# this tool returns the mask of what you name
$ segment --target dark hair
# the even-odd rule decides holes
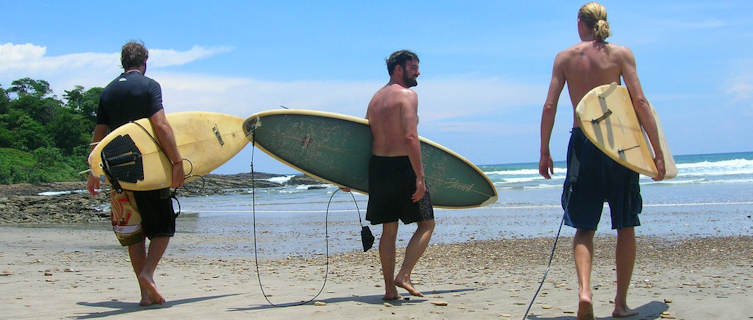
[[[400,65],[405,68],[406,61],[410,60],[414,60],[419,63],[419,57],[414,53],[408,50],[400,50],[391,54],[390,56],[386,61],[389,76],[392,75],[395,66]]]
[[[144,46],[143,42],[139,41],[131,41],[122,46],[121,57],[121,64],[125,71],[131,68],[135,68],[145,64],[148,58],[148,51]]]

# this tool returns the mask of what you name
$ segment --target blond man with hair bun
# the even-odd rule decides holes
[[[626,317],[639,314],[627,306],[627,294],[634,266],[636,250],[634,227],[640,225],[638,214],[642,209],[642,201],[638,179],[638,174],[614,162],[587,140],[580,129],[576,116],[573,111],[573,123],[567,156],[567,177],[563,187],[562,202],[565,224],[577,229],[573,242],[573,249],[579,288],[578,319],[594,319],[592,292],[590,281],[593,252],[593,238],[600,219],[604,200],[609,203],[612,220],[612,229],[617,229],[616,259],[617,287],[612,317]],[[665,173],[662,150],[659,141],[656,125],[651,115],[650,107],[643,93],[637,73],[635,59],[629,48],[604,41],[610,34],[606,10],[601,4],[591,2],[582,6],[578,12],[577,29],[581,42],[557,54],[553,67],[551,80],[541,119],[541,141],[539,173],[548,180],[553,172],[553,163],[550,153],[549,144],[560,94],[566,83],[574,112],[579,101],[593,88],[615,82],[620,84],[623,80],[630,94],[639,122],[648,135],[655,154],[654,162],[659,173],[653,180],[662,180]]]

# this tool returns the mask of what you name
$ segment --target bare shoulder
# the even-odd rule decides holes
[[[394,84],[388,87],[389,93],[394,99],[405,101],[413,101],[417,100],[417,94],[413,90],[401,86],[396,84]]]
[[[585,50],[581,44],[576,44],[566,49],[561,51],[556,55],[554,63],[556,67],[568,64],[568,62],[572,60],[572,58],[581,54]]]
[[[626,46],[619,45],[612,43],[608,44],[610,52],[620,59],[623,60],[627,60],[629,61],[634,59],[634,57],[632,51]]]

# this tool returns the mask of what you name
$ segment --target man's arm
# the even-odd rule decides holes
[[[548,91],[547,97],[543,106],[540,131],[541,141],[540,150],[539,173],[546,179],[551,179],[550,174],[553,174],[553,161],[550,154],[549,145],[555,119],[559,97],[566,81],[562,69],[562,52],[556,56],[553,68],[552,75]]]
[[[91,148],[90,149],[90,153],[94,148],[96,143],[100,142],[107,134],[108,126],[104,124],[97,124],[94,129]],[[87,189],[91,195],[96,195],[99,193],[95,190],[100,188],[100,178],[94,175],[93,171],[90,171],[87,183]]]
[[[177,147],[173,131],[165,116],[164,109],[161,110],[153,114],[149,119],[157,139],[165,152],[168,159],[173,164],[172,173],[172,179],[171,188],[177,188],[183,186],[184,180],[184,171],[182,162],[182,158]]]
[[[651,179],[657,181],[662,180],[666,172],[665,169],[663,152],[658,134],[658,130],[650,109],[649,103],[645,97],[637,74],[635,59],[633,54],[628,47],[624,47],[622,63],[622,76],[628,89],[639,122],[647,134],[651,143],[655,156],[654,161],[659,175]]]
[[[421,154],[419,137],[417,131],[418,118],[417,113],[417,94],[411,90],[406,89],[401,98],[401,119],[405,142],[407,147],[408,155],[411,165],[416,176],[416,191],[411,197],[414,202],[418,202],[423,197],[426,190],[424,173]]]

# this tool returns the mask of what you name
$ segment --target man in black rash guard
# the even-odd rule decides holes
[[[166,118],[162,103],[161,87],[157,82],[145,76],[148,53],[142,42],[129,42],[122,47],[121,60],[124,72],[107,85],[101,95],[97,115],[97,124],[94,130],[92,141],[96,143],[103,139],[109,132],[126,123],[143,118],[149,118],[157,140],[173,165],[171,188],[182,187],[184,180],[184,171],[180,154],[177,148],[173,131]],[[121,245],[127,246],[132,266],[137,277],[141,293],[140,305],[164,304],[165,298],[158,292],[154,279],[154,272],[175,231],[175,216],[171,201],[169,188],[159,190],[111,192],[111,204],[113,228]],[[96,195],[100,182],[99,178],[90,173],[87,188],[92,195]],[[147,236],[150,240],[148,253],[144,242]]]

